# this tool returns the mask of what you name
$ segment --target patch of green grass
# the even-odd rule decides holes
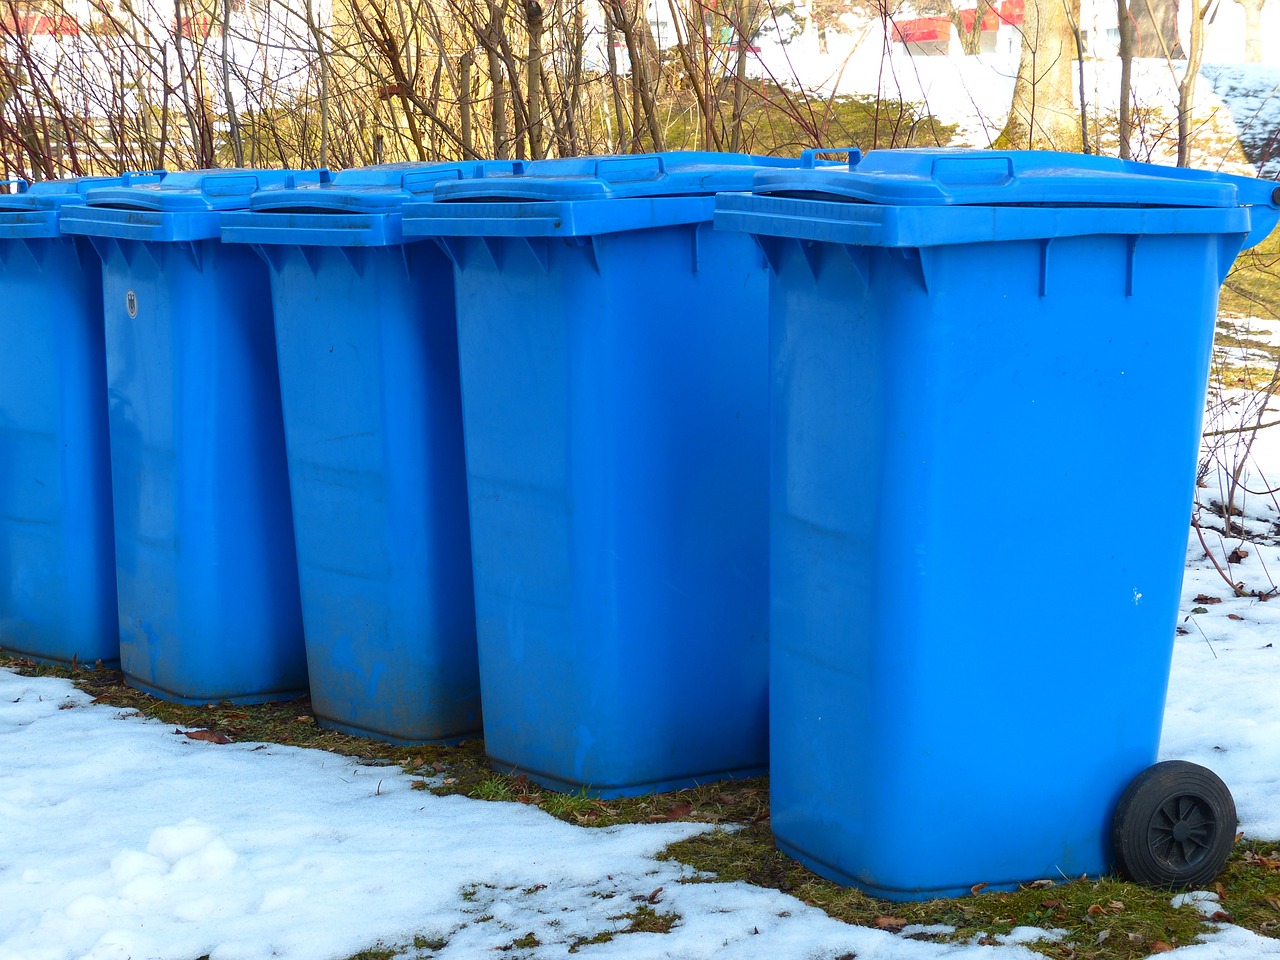
[[[579,952],[584,947],[609,942],[613,940],[617,934],[615,931],[602,931],[592,936],[579,938],[573,941],[569,946],[567,952],[571,954]]]
[[[953,926],[953,933],[930,935],[930,940],[992,942],[1021,925],[1065,931],[1060,940],[1028,944],[1029,949],[1056,960],[1139,960],[1167,946],[1184,946],[1214,927],[1191,906],[1173,909],[1171,892],[1147,888],[1112,877],[1027,885],[1013,892],[980,892],[968,897],[893,904],[822,879],[777,850],[767,827],[762,824],[735,831],[715,831],[674,844],[662,855],[711,874],[719,881],[737,880],[784,891],[844,922],[898,932],[909,924]],[[1273,844],[1239,844],[1219,881],[1222,909],[1231,921],[1270,936],[1280,936],[1280,855]]]
[[[670,932],[681,918],[679,914],[672,912],[661,912],[648,905],[641,905],[630,912],[609,918],[615,920],[628,920],[628,926],[619,933],[652,933],[665,934]]]
[[[596,807],[597,801],[588,794],[585,789],[575,793],[556,793],[548,792],[539,804],[543,810],[555,817],[569,821],[587,817]]]
[[[495,775],[486,778],[479,783],[470,795],[477,799],[496,801],[509,801],[515,799],[515,794],[510,783],[510,778],[499,775]]]
[[[1276,232],[1260,244],[1240,254],[1223,287],[1220,299],[1220,310],[1227,314],[1275,319],[1280,318],[1280,232]]]
[[[643,904],[630,911],[610,917],[613,921],[627,921],[626,926],[616,930],[600,932],[590,937],[578,938],[569,945],[568,952],[575,953],[585,946],[609,942],[620,936],[637,933],[650,933],[667,934],[677,925],[681,918],[678,913],[658,911],[648,904]]]
[[[1280,938],[1280,849],[1277,844],[1251,841],[1238,844],[1225,870],[1218,881],[1222,888],[1221,904],[1223,911],[1231,917],[1232,922],[1272,938]]]
[[[513,941],[509,944],[496,948],[498,951],[508,951],[526,949],[532,949],[541,945],[541,942],[533,932],[529,932],[523,936]]]
[[[947,145],[953,138],[959,125],[943,123],[929,113],[926,104],[881,98],[868,94],[821,96],[803,96],[789,88],[768,81],[749,80],[743,107],[741,136],[736,148],[755,154],[795,156],[818,143],[834,147],[859,146],[864,152],[873,148]],[[703,125],[699,106],[691,89],[687,87],[667,92],[662,99],[664,150],[704,148],[699,134]],[[713,112],[726,120],[733,106],[729,100],[712,97]],[[731,99],[732,89],[722,88],[724,96]],[[734,149],[726,137],[723,149]]]
[[[399,951],[389,948],[375,947],[360,952],[348,959],[351,960],[394,960],[399,955]]]

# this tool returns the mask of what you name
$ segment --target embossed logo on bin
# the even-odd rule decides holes
[[[128,290],[126,294],[126,308],[128,315],[131,319],[135,319],[137,315],[138,306],[136,293],[132,290]]]

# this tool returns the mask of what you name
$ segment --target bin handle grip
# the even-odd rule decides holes
[[[800,157],[800,167],[806,169],[813,169],[817,164],[817,157],[821,154],[837,154],[844,155],[848,162],[848,169],[853,170],[860,162],[863,155],[859,147],[830,148],[818,147],[803,150]]]
[[[133,178],[137,177],[142,178],[156,177],[162,179],[169,172],[164,168],[155,168],[148,170],[125,170],[121,172],[120,177],[123,186],[129,186]]]
[[[596,178],[610,182],[618,182],[660,178],[666,174],[665,163],[662,155],[648,154],[631,156],[601,158],[595,162],[594,171]]]
[[[18,188],[14,193],[21,194],[26,193],[32,182],[24,178],[17,178],[0,180],[0,186],[18,185]]]

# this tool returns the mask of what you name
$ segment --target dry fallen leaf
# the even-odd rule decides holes
[[[1194,598],[1194,602],[1198,604],[1209,605],[1217,604],[1222,602],[1222,598],[1204,594],[1199,594]]]
[[[1169,944],[1163,941],[1154,941],[1151,946],[1152,953],[1165,953],[1170,952],[1174,949]]]
[[[893,933],[898,933],[907,926],[907,921],[893,916],[880,916],[873,919],[874,925],[878,928]]]
[[[1226,617],[1235,621],[1243,621],[1244,619],[1242,616],[1234,613],[1229,613]]]
[[[199,729],[192,731],[184,731],[183,734],[190,739],[203,741],[218,744],[229,744],[232,742],[230,738],[218,732],[206,729]]]
[[[971,894],[975,896],[984,890],[989,885],[984,882],[983,883],[979,883],[971,887]]]
[[[681,803],[668,808],[665,813],[649,815],[648,820],[651,822],[675,821],[690,815],[694,809],[691,803]]]

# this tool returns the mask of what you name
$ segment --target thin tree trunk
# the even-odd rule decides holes
[[[463,158],[468,159],[478,158],[474,143],[472,127],[472,69],[475,55],[469,50],[461,57],[459,69],[459,82],[460,94],[459,103]]]
[[[1195,82],[1203,55],[1205,20],[1214,7],[1217,0],[1210,0],[1207,4],[1199,0],[1190,0],[1190,25],[1189,48],[1185,71],[1179,84],[1178,141],[1177,166],[1189,167],[1192,142],[1192,126]]]
[[[1081,151],[1086,154],[1092,153],[1088,132],[1088,116],[1084,70],[1085,55],[1083,37],[1079,24],[1080,0],[1067,0],[1067,12],[1071,31],[1075,42],[1076,58],[1079,65],[1078,76],[1079,113]]]
[[[227,111],[230,137],[236,167],[244,167],[244,154],[239,121],[231,82],[230,61],[230,0],[222,0],[222,28],[221,61],[223,88]]]
[[[742,130],[746,92],[747,37],[746,32],[746,0],[738,0],[735,9],[735,22],[732,26],[736,39],[736,55],[734,80],[733,110],[729,142],[729,150],[736,153],[742,149]]]
[[[705,74],[697,69],[690,54],[692,34],[681,27],[682,14],[678,6],[677,0],[667,0],[677,35],[678,52],[697,102],[699,114],[699,137],[695,147],[700,145],[704,149],[722,151],[724,147],[718,126],[713,123],[713,116],[704,82]]]
[[[1120,76],[1119,85],[1119,156],[1123,159],[1130,159],[1132,154],[1130,143],[1132,132],[1131,91],[1132,64],[1134,43],[1132,18],[1126,0],[1117,0],[1119,36]]]
[[[498,53],[496,35],[500,26],[491,19],[485,29],[488,34],[485,44],[491,90],[491,102],[493,145],[493,156],[497,159],[508,159],[508,139],[506,117],[506,97],[502,63]]]
[[[528,138],[531,158],[536,160],[544,157],[542,111],[542,36],[544,25],[543,10],[538,0],[525,0],[524,7],[528,33],[528,46],[526,90],[526,99],[528,111]]]
[[[315,15],[313,0],[306,0],[305,12],[308,30],[314,43],[318,59],[319,75],[320,121],[320,140],[318,165],[325,168],[328,164],[330,118],[329,81],[329,65],[324,36]]]
[[[610,84],[614,108],[614,118],[618,131],[616,142],[612,134],[608,134],[610,152],[621,152],[621,133],[625,115],[619,80],[619,73],[616,52],[615,29],[613,18],[606,0],[606,42]]]

